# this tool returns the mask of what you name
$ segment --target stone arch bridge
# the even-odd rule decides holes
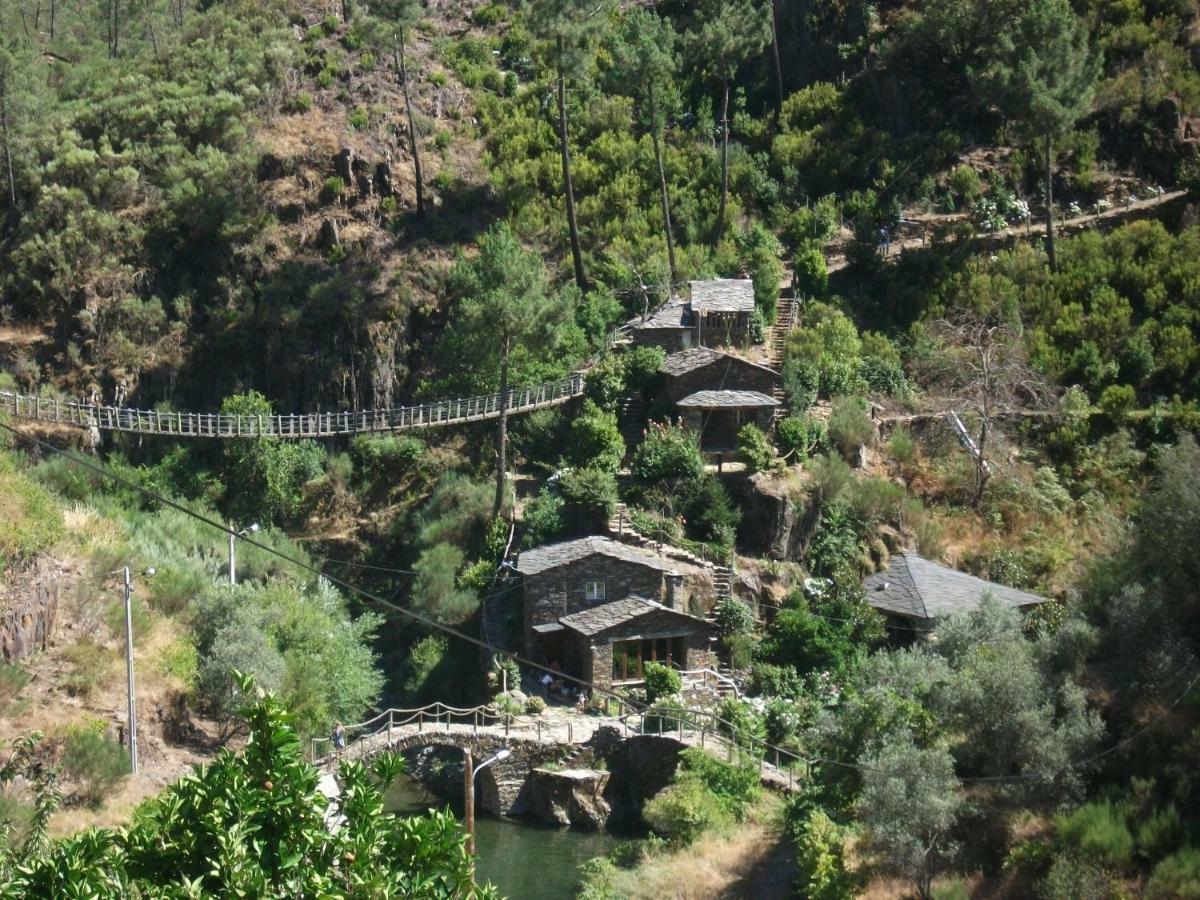
[[[732,759],[738,748],[733,741],[718,731],[719,720],[705,712],[687,711],[667,717],[630,713],[619,716],[595,716],[552,707],[540,715],[505,715],[491,707],[455,708],[438,702],[419,709],[389,709],[364,723],[348,727],[348,747],[334,754],[327,737],[312,740],[312,760],[330,771],[339,759],[366,760],[385,751],[409,756],[428,748],[470,749],[477,764],[505,747],[511,755],[481,770],[477,789],[481,807],[496,815],[520,814],[528,804],[528,787],[535,769],[569,770],[588,767],[601,757],[614,773],[628,771],[615,788],[631,795],[649,796],[669,782],[681,751],[696,746],[722,759]],[[808,764],[800,757],[756,739],[741,740],[758,758],[763,786],[788,794],[798,791],[803,783]]]

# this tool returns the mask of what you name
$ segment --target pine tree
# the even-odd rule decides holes
[[[494,513],[498,514],[503,506],[505,485],[510,357],[516,346],[526,343],[548,348],[556,344],[559,328],[573,310],[552,297],[543,263],[536,254],[525,251],[506,224],[500,223],[490,228],[480,239],[478,256],[469,262],[461,263],[454,276],[461,286],[462,298],[457,307],[453,327],[459,334],[470,365],[489,370],[498,370],[500,400],[497,447],[498,459]]]
[[[772,39],[772,15],[769,7],[760,5],[754,0],[702,0],[697,4],[693,25],[688,34],[688,45],[693,58],[704,61],[699,68],[705,74],[721,83],[721,189],[717,219],[713,236],[714,246],[724,233],[729,181],[728,149],[729,133],[729,101],[731,84],[741,66],[763,50]]]
[[[564,193],[576,285],[585,293],[589,287],[583,260],[575,203],[569,144],[569,123],[566,99],[566,81],[568,71],[576,79],[580,78],[589,61],[591,47],[605,21],[605,0],[541,0],[530,7],[529,24],[531,31],[544,42],[547,60],[555,72],[559,137]]]
[[[32,120],[38,83],[35,72],[36,58],[31,47],[14,31],[0,37],[0,167],[0,176],[3,180],[5,205],[16,210],[18,197],[17,186],[18,169],[26,152],[28,128]]]
[[[1054,142],[1067,134],[1090,109],[1101,66],[1100,54],[1089,47],[1087,26],[1074,12],[1068,0],[1028,0],[998,37],[995,61],[978,73],[979,86],[1017,126],[1024,135],[1041,143],[1044,152],[1045,170],[1047,252],[1051,271],[1057,270],[1054,240],[1053,202]]]
[[[651,135],[659,184],[671,288],[673,292],[678,281],[669,192],[664,163],[662,144],[668,118],[676,108],[678,101],[675,79],[679,65],[675,54],[676,34],[668,21],[646,10],[638,9],[627,15],[613,48],[613,70],[617,73],[621,91],[635,99],[641,123]]]
[[[416,126],[411,97],[406,54],[407,37],[410,29],[418,23],[422,16],[422,0],[372,0],[370,10],[383,27],[381,37],[392,53],[399,82],[402,88],[406,113],[408,139],[413,162],[416,197],[417,217],[424,217],[426,211],[423,178]]]

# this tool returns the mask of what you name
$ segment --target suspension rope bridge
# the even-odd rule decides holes
[[[415,430],[464,424],[498,418],[503,410],[512,415],[560,405],[584,394],[585,372],[580,370],[563,379],[501,393],[437,401],[419,405],[358,412],[321,412],[294,414],[244,415],[148,410],[97,404],[0,391],[0,413],[17,419],[75,426],[82,428],[181,437],[234,439],[239,438],[270,437],[294,439]]]

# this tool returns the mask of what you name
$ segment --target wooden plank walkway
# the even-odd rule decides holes
[[[47,422],[103,430],[191,438],[216,438],[225,439],[271,437],[291,439],[331,437],[341,435],[418,430],[496,419],[500,414],[502,396],[498,393],[474,397],[445,400],[420,405],[362,412],[323,412],[283,415],[255,416],[147,410],[101,405],[0,391],[0,413],[22,420]],[[584,392],[585,373],[581,371],[561,380],[507,392],[507,411],[514,415],[564,404]]]

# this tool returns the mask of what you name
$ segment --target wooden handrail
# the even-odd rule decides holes
[[[500,417],[500,393],[439,401],[413,406],[358,412],[258,415],[240,415],[143,410],[40,397],[0,390],[0,412],[20,419],[51,422],[87,428],[148,434],[232,439],[254,437],[271,437],[291,439],[327,437],[345,434],[398,431],[454,425]],[[518,414],[562,404],[583,394],[586,374],[579,370],[566,378],[523,389],[506,391],[504,405],[508,413]]]

